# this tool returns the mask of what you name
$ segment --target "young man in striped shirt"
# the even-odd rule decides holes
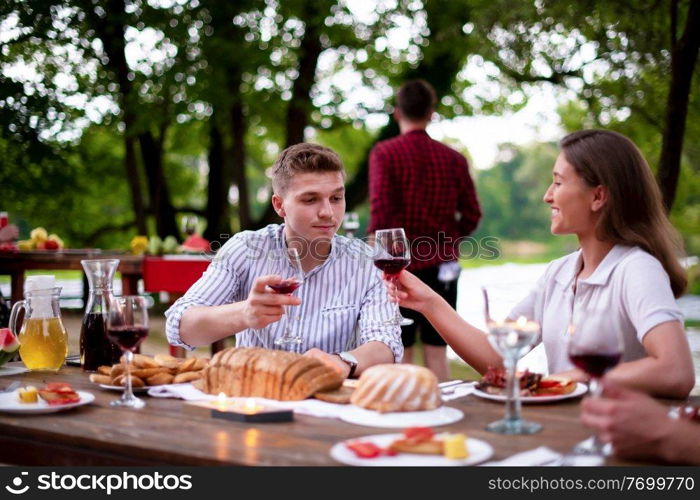
[[[290,147],[283,151],[273,167],[272,182],[274,193],[271,202],[285,224],[273,224],[257,231],[244,231],[235,235],[221,248],[205,273],[166,313],[166,332],[170,344],[190,349],[217,341],[234,334],[238,346],[256,346],[273,349],[275,340],[283,335],[286,322],[293,318],[292,327],[301,333],[302,341],[293,349],[324,361],[345,376],[357,376],[372,365],[400,361],[404,353],[398,326],[383,324],[394,313],[379,273],[373,265],[371,248],[359,240],[349,240],[336,234],[345,212],[345,172],[339,157],[330,149],[314,144],[302,143]],[[269,287],[294,274],[287,256],[287,247],[299,250],[305,280],[294,296],[276,293]],[[291,306],[285,316],[284,306]]]

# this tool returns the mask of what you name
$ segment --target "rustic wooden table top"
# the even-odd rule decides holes
[[[22,465],[246,465],[269,466],[320,466],[339,465],[328,455],[332,445],[341,440],[373,434],[396,432],[390,429],[360,426],[336,420],[297,415],[294,422],[257,424],[229,422],[189,413],[181,400],[151,398],[141,393],[147,404],[143,410],[111,408],[108,403],[120,394],[101,389],[88,380],[88,375],[76,367],[64,367],[58,374],[28,373],[0,377],[0,390],[16,380],[26,385],[39,385],[50,382],[69,382],[75,389],[90,391],[97,397],[91,404],[60,412],[42,415],[0,413],[0,462]],[[460,422],[438,428],[442,431],[462,432],[491,444],[495,451],[492,459],[503,459],[515,453],[545,445],[559,452],[568,452],[574,444],[591,434],[578,423],[579,399],[550,404],[523,405],[523,417],[542,423],[544,427],[540,433],[530,436],[501,436],[483,430],[486,424],[503,416],[504,404],[482,400],[472,395],[446,403],[465,412]],[[622,465],[626,463],[609,458],[608,465]]]

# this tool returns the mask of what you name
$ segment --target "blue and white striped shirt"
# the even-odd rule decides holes
[[[282,336],[289,316],[299,320],[291,327],[299,330],[304,341],[294,348],[302,353],[314,347],[330,353],[351,350],[370,341],[381,341],[392,350],[396,363],[403,357],[400,327],[382,323],[393,317],[394,306],[389,300],[379,272],[373,265],[372,249],[362,241],[334,235],[331,251],[325,262],[305,274],[304,283],[295,293],[303,300],[300,306],[288,306],[289,312],[279,321],[260,329],[246,329],[236,334],[236,344],[242,347],[254,346],[275,349],[274,339]],[[166,313],[166,334],[170,344],[193,349],[181,340],[179,330],[180,320],[185,311],[192,306],[212,306],[242,301],[247,298],[255,279],[260,276],[274,274],[285,278],[292,275],[293,270],[288,260],[283,233],[284,225],[273,224],[257,231],[246,231],[236,234],[220,250],[204,274]]]

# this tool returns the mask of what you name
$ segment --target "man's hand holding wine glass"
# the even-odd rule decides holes
[[[284,308],[285,305],[301,305],[301,299],[293,295],[276,292],[272,287],[280,284],[284,281],[280,276],[274,275],[265,275],[257,278],[243,306],[243,315],[245,324],[250,328],[259,329],[280,320],[285,313]]]

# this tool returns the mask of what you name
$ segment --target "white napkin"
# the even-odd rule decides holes
[[[322,418],[339,418],[348,407],[348,405],[335,404],[314,399],[308,399],[300,401],[280,401],[257,398],[262,403],[268,406],[279,408],[291,409],[296,413]]]
[[[291,409],[296,413],[323,418],[340,418],[340,416],[347,407],[347,405],[334,404],[314,399],[310,399],[299,401],[280,401],[261,398],[250,398],[255,400],[259,404],[273,408],[286,409]],[[187,401],[216,400],[217,396],[206,394],[188,383],[183,384],[174,384],[151,387],[148,391],[149,396],[163,398],[173,398],[182,399]]]
[[[181,384],[171,384],[151,387],[148,391],[149,396],[160,398],[171,398],[182,399],[187,401],[204,400],[214,400],[218,397],[207,394],[194,387],[191,383],[183,383]]]
[[[475,382],[468,382],[455,386],[446,388],[447,393],[442,393],[442,401],[450,401],[464,397],[474,392],[475,388]]]
[[[559,453],[545,446],[542,446],[535,449],[513,455],[501,461],[493,461],[482,464],[485,466],[534,466],[559,465],[563,456]]]

